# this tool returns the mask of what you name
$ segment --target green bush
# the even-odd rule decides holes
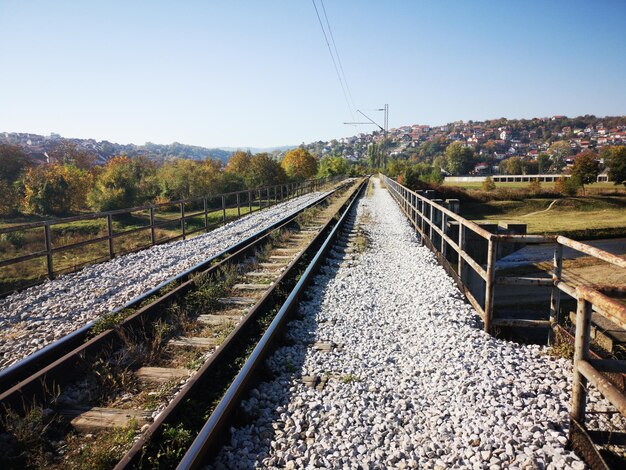
[[[23,232],[17,231],[15,232],[10,232],[0,235],[0,240],[10,243],[14,248],[20,249],[24,247],[25,243],[25,236]]]

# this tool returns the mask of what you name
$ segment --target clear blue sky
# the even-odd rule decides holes
[[[169,143],[174,141],[205,146],[274,146],[329,139],[355,134],[357,130],[342,123],[351,119],[311,0],[112,1],[52,1],[0,0],[0,131],[47,133],[53,131],[68,137],[96,138],[122,143]],[[591,114],[600,116],[626,114],[626,1],[525,0],[515,1],[355,1],[325,0],[325,5],[356,108],[368,110],[390,104],[390,128],[413,123],[438,124],[457,120]],[[381,113],[368,113],[382,121]]]

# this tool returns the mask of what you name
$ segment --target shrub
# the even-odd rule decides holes
[[[540,193],[542,188],[541,186],[541,182],[538,180],[534,180],[529,184],[528,188],[531,193],[534,194]]]
[[[0,235],[0,240],[5,241],[11,244],[14,248],[20,249],[24,247],[25,243],[25,236],[23,232],[8,232]]]
[[[482,190],[485,191],[489,191],[487,192],[493,191],[496,189],[496,185],[492,177],[491,178],[490,176],[486,178],[482,184]]]

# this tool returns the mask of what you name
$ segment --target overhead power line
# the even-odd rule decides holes
[[[323,0],[320,1],[324,15],[335,53],[339,66],[351,105],[352,105],[352,109],[357,109],[352,95],[350,89],[342,63],[336,44],[334,37],[328,18]]]
[[[312,0],[320,26],[322,30],[325,39],[337,76],[340,83],[343,95],[349,110],[351,117],[354,122],[354,117],[353,108],[350,103],[344,82],[340,73],[335,57],[331,48],[329,40],[318,10],[315,0]]]

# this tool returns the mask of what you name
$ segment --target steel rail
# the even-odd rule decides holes
[[[92,321],[75,331],[48,345],[16,363],[0,371],[0,402],[9,403],[13,401],[10,397],[17,398],[16,392],[24,387],[29,390],[40,380],[50,380],[48,374],[68,363],[69,358],[79,351],[92,350],[96,345],[112,338],[115,330],[108,330],[93,338],[88,340],[92,330],[97,321]],[[124,321],[122,325],[135,321],[138,316],[142,318],[148,315],[153,311],[165,300],[169,300],[189,287],[190,280],[192,276],[209,268],[212,264],[226,256],[231,257],[244,250],[248,251],[258,244],[260,240],[276,229],[289,223],[305,210],[322,202],[346,184],[344,183],[321,198],[308,204],[291,215],[252,235],[244,240],[201,262],[165,281],[123,305],[110,312],[114,314],[130,308],[136,308],[147,299],[160,293],[163,289],[170,286],[177,281],[183,283],[175,289],[140,309]]]
[[[265,358],[274,346],[279,334],[306,288],[315,274],[335,240],[340,229],[344,226],[347,216],[365,187],[364,183],[352,198],[340,218],[332,229],[308,266],[240,371],[178,465],[178,469],[192,469],[200,467],[210,453],[215,451],[226,426],[232,420],[232,414],[262,365]]]

